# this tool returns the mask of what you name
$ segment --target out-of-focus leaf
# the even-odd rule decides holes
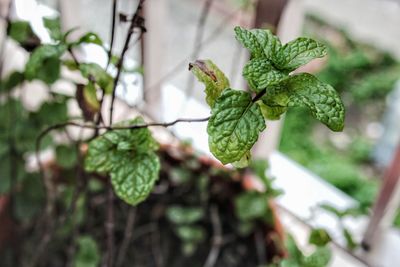
[[[44,45],[39,47],[34,50],[29,59],[25,67],[25,76],[27,80],[31,80],[38,79],[43,81],[48,84],[51,84],[58,80],[60,75],[61,62],[60,58],[67,48],[61,44],[56,45]]]
[[[204,213],[202,209],[198,207],[192,207],[174,206],[170,206],[167,210],[166,215],[168,219],[172,222],[176,224],[191,224],[196,222],[203,218]]]
[[[331,241],[331,238],[329,234],[325,229],[317,228],[311,231],[309,238],[309,243],[313,244],[317,246],[324,246]]]
[[[77,87],[76,94],[76,98],[79,106],[82,111],[84,119],[87,121],[92,121],[94,120],[94,116],[99,112],[100,106],[99,100],[97,98],[95,85],[90,81],[89,81],[87,85],[78,84]]]
[[[74,267],[95,267],[99,266],[100,260],[101,259],[100,255],[100,251],[98,246],[96,242],[92,237],[88,236],[80,236],[77,241],[78,245],[78,249],[74,259]]]
[[[77,153],[76,148],[72,146],[60,145],[56,147],[56,158],[57,162],[61,167],[65,168],[69,168],[74,167],[77,161]]]

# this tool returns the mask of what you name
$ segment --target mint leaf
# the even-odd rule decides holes
[[[242,91],[238,91],[230,89],[226,89],[216,101],[212,111],[212,115],[208,123],[207,131],[209,135],[209,147],[214,156],[220,160],[224,164],[235,162],[240,160],[251,148],[257,140],[260,132],[265,129],[265,122],[258,105],[253,103],[249,93]]]
[[[134,155],[127,153],[122,157],[117,157],[123,160],[128,160],[131,162],[122,162],[115,167],[111,173],[111,182],[115,192],[119,198],[120,198],[130,205],[135,205],[145,200],[152,190],[158,178],[158,174],[160,167],[160,163],[156,154],[151,152],[152,153],[146,153]]]
[[[282,81],[278,84],[271,87],[263,98],[263,102],[268,105],[279,106],[286,106],[290,107],[295,106],[303,106],[308,107],[314,117],[319,120],[332,130],[335,131],[341,131],[344,126],[344,106],[338,94],[333,87],[320,81],[312,75],[307,73],[301,73],[303,74],[294,75]]]
[[[332,253],[328,247],[318,247],[315,251],[314,253],[307,257],[304,257],[302,266],[307,267],[323,267],[328,265],[331,259],[332,255]]]
[[[331,238],[329,234],[325,229],[318,228],[312,230],[309,237],[309,243],[318,246],[324,246],[331,241]]]
[[[170,206],[167,210],[166,215],[168,219],[169,220],[175,224],[192,224],[198,221],[203,218],[204,214],[203,210],[201,208],[197,207],[192,207],[174,206]]]
[[[96,44],[100,46],[104,45],[103,44],[103,42],[101,39],[97,34],[92,32],[89,32],[81,36],[77,42],[73,43],[73,45],[78,45],[84,43],[89,43]]]
[[[247,151],[242,157],[239,161],[232,162],[232,165],[236,168],[243,168],[247,167],[250,163],[251,159],[251,155],[250,151]]]
[[[95,267],[99,265],[101,258],[100,251],[98,246],[96,242],[92,237],[86,235],[78,238],[77,242],[78,244],[78,250],[74,258],[74,267]]]
[[[234,203],[235,201],[235,213],[238,218],[243,221],[251,220],[262,219],[266,217],[268,213],[268,200],[265,195],[254,191],[243,193],[236,197]]]
[[[25,77],[23,73],[17,71],[13,71],[8,77],[1,81],[0,86],[0,92],[8,92],[14,88],[24,82]]]
[[[270,120],[278,120],[282,117],[280,116],[287,111],[287,107],[278,105],[274,106],[268,105],[264,103],[261,101],[257,101],[257,105],[258,103],[260,107],[260,109],[265,119]]]
[[[99,111],[100,107],[100,104],[98,98],[97,100],[96,88],[93,82],[89,81],[87,85],[78,84],[77,86],[76,93],[76,98],[79,106],[82,111],[84,119],[88,121],[93,121],[95,114]]]
[[[283,70],[292,71],[303,65],[316,58],[321,58],[327,54],[327,50],[326,46],[312,39],[300,37],[284,45],[275,56],[274,62],[279,69]]]
[[[78,65],[80,66],[79,67],[82,75],[86,78],[90,80],[94,79],[95,83],[98,84],[101,89],[103,89],[106,94],[111,94],[113,89],[113,83],[114,85],[113,77],[109,74],[99,65],[95,63],[82,63]]]
[[[138,129],[126,129],[109,131],[93,140],[89,143],[89,149],[85,161],[85,169],[91,172],[110,173],[112,185],[117,196],[129,204],[135,205],[144,200],[150,193],[157,179],[160,168],[160,163],[155,151],[158,147],[158,145],[147,128],[142,128]],[[132,121],[119,124],[119,126],[128,125],[139,125],[144,123],[143,119],[139,117]]]
[[[201,82],[205,85],[206,100],[209,106],[213,108],[215,100],[221,95],[223,90],[229,88],[229,81],[226,77],[224,73],[210,60],[198,60],[188,66],[192,72],[197,78]]]
[[[58,80],[60,73],[61,62],[60,59],[61,55],[65,52],[66,48],[64,45],[42,45],[34,50],[29,59],[25,67],[25,76],[27,80],[39,79],[43,81],[48,84],[51,84]]]
[[[58,145],[55,150],[56,154],[56,158],[57,162],[61,167],[66,168],[70,168],[74,167],[77,162],[78,158],[77,157],[77,152],[75,147],[74,146]]]
[[[273,57],[281,47],[281,43],[279,39],[268,30],[256,29],[250,30],[240,27],[235,27],[236,39],[240,42],[250,51],[252,58],[265,58],[272,61]]]
[[[46,27],[49,32],[50,36],[53,40],[60,40],[62,39],[61,24],[60,17],[58,16],[56,17],[51,17],[53,18],[45,17],[43,18],[43,22],[45,27]]]
[[[253,59],[246,64],[243,70],[243,75],[252,89],[257,93],[271,85],[276,83],[289,76],[276,69],[272,65],[269,60],[261,58],[257,58]]]

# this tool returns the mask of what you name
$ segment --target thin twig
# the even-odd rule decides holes
[[[107,69],[111,61],[112,57],[112,52],[114,43],[115,35],[116,22],[117,8],[117,0],[113,0],[112,11],[113,12],[112,15],[111,27],[110,36],[110,47],[108,51],[108,58],[107,65],[106,69]]]
[[[107,240],[106,262],[105,262],[107,267],[112,267],[114,262],[114,245],[115,241],[114,234],[115,223],[114,212],[114,195],[112,187],[108,187],[107,206],[107,218],[105,223],[105,227]]]
[[[157,88],[163,83],[172,77],[178,74],[179,74],[179,70],[180,70],[186,66],[190,60],[192,53],[191,54],[185,57],[178,63],[167,73],[152,85],[145,88],[144,91],[147,92],[151,91],[156,88]],[[215,29],[204,41],[199,44],[198,49],[199,50],[203,49],[204,47],[216,39],[214,38],[219,35],[221,31],[225,29],[228,21],[232,19],[237,13],[241,11],[241,7],[231,13],[227,16],[225,18]]]
[[[136,207],[130,207],[128,213],[125,230],[124,233],[124,237],[120,247],[119,252],[117,257],[116,266],[118,267],[122,265],[125,259],[127,250],[130,244],[133,232],[134,225],[136,213]]]
[[[266,263],[266,251],[265,240],[263,236],[263,232],[258,229],[255,233],[255,237],[254,235],[255,240],[256,250],[259,263],[260,266],[264,266]]]
[[[223,236],[221,223],[217,206],[213,205],[210,209],[210,213],[212,225],[213,233],[212,242],[212,246],[209,253],[205,263],[203,266],[206,267],[212,267],[216,264],[218,257],[220,253],[221,247],[223,243]]]
[[[112,124],[112,119],[113,115],[115,98],[116,94],[116,89],[122,70],[125,56],[130,46],[130,42],[135,29],[139,24],[141,17],[139,14],[141,11],[143,7],[144,0],[140,0],[137,8],[131,20],[131,21],[127,34],[123,48],[118,62],[116,66],[117,70],[117,73],[114,82],[110,107],[110,111],[109,120],[110,124]],[[139,39],[142,37],[143,29],[141,29],[141,33],[140,34]]]

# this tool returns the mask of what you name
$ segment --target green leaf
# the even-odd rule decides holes
[[[102,67],[95,63],[81,63],[79,67],[81,72],[84,77],[90,80],[94,79],[96,84],[98,84],[100,88],[102,88],[106,94],[111,94],[113,89],[114,82],[113,77],[109,74]]]
[[[332,255],[332,254],[331,250],[327,247],[318,247],[314,253],[309,256],[304,258],[303,261],[303,265],[301,266],[308,267],[324,267],[328,265],[331,259]]]
[[[343,236],[345,237],[346,243],[346,247],[350,250],[355,250],[353,249],[357,248],[358,244],[355,242],[353,237],[349,230],[347,228],[343,228]]]
[[[233,162],[232,161],[232,165],[236,168],[244,168],[248,166],[251,160],[251,155],[250,151],[247,151],[242,157],[239,161]]]
[[[92,32],[89,32],[80,37],[80,39],[73,45],[78,45],[84,43],[89,43],[96,44],[102,46],[103,44],[103,42],[100,37],[96,34]]]
[[[278,84],[270,87],[263,99],[263,103],[268,104],[291,107],[296,106],[304,106],[308,108],[313,116],[329,127],[332,131],[342,131],[344,124],[344,106],[338,94],[333,87],[320,81],[312,75],[307,73],[300,74],[291,76]]]
[[[214,156],[220,160],[224,164],[235,162],[240,160],[252,147],[257,140],[260,132],[265,129],[265,124],[263,116],[258,105],[253,103],[249,93],[242,91],[238,91],[230,89],[226,89],[216,101],[212,111],[212,115],[208,123],[207,131],[209,135],[209,147]]]
[[[96,88],[93,82],[89,81],[87,85],[78,84],[77,87],[76,93],[76,97],[78,104],[82,111],[84,119],[88,121],[93,121],[94,119],[95,114],[97,114],[100,109],[100,103],[98,99],[97,100]]]
[[[74,267],[95,267],[99,266],[101,258],[100,251],[98,246],[96,242],[92,237],[88,236],[85,235],[78,238],[77,242],[78,244],[78,250],[75,256],[74,261]]]
[[[77,153],[76,148],[72,146],[60,145],[58,146],[57,146],[55,150],[56,154],[56,158],[57,162],[61,167],[66,168],[71,168],[76,165],[77,159]]]
[[[11,21],[8,26],[8,32],[7,30],[9,36],[16,41],[24,48],[28,51],[31,51],[39,45],[40,45],[40,40],[37,36],[33,31],[28,21]]]
[[[171,206],[167,208],[166,214],[167,218],[172,222],[176,224],[191,224],[196,222],[203,218],[204,214],[202,209],[198,207],[191,207],[175,206]]]
[[[224,73],[210,60],[198,60],[188,66],[192,72],[197,78],[200,82],[204,83],[205,86],[206,100],[211,109],[214,105],[215,101],[221,94],[225,89],[229,88],[229,81],[226,77]]]
[[[206,234],[203,228],[199,226],[191,226],[193,225],[188,226],[184,225],[185,226],[180,226],[176,228],[176,233],[178,237],[182,240],[186,242],[189,242],[198,243],[204,240]]]
[[[281,43],[279,39],[268,30],[256,29],[250,30],[240,27],[235,27],[236,39],[243,44],[243,46],[249,50],[251,54],[252,58],[264,58],[272,61],[274,55],[279,51],[281,47]]]
[[[121,158],[121,160],[130,160],[130,163],[122,163],[111,171],[111,183],[118,197],[120,198],[130,205],[135,205],[146,199],[152,190],[156,181],[158,180],[158,175],[160,167],[159,159],[155,153],[151,153],[135,155],[130,155],[128,153]]]
[[[311,231],[309,238],[309,243],[318,246],[324,246],[332,240],[329,234],[325,229],[317,228]]]
[[[274,62],[276,65],[276,67],[282,70],[292,71],[314,59],[323,57],[327,54],[327,50],[326,46],[312,39],[300,37],[284,45],[275,56]]]
[[[245,66],[243,70],[243,75],[249,84],[253,91],[257,93],[261,91],[271,85],[275,84],[284,79],[288,77],[288,75],[276,69],[272,65],[269,60],[262,58],[255,58],[248,62]]]
[[[254,191],[243,193],[235,198],[235,213],[241,221],[245,221],[259,219],[264,219],[268,214],[268,200],[264,194]]]
[[[289,234],[288,234],[286,239],[285,242],[285,246],[289,254],[289,257],[294,260],[298,263],[301,263],[304,257],[303,253],[301,251],[298,247],[293,237]]]
[[[22,83],[25,79],[25,77],[23,73],[17,71],[13,71],[8,77],[1,81],[0,86],[0,92],[8,92],[14,88]]]
[[[268,105],[264,103],[261,101],[257,101],[257,103],[260,107],[260,109],[265,119],[270,120],[278,120],[280,119],[282,114],[283,114],[287,111],[287,107],[283,106],[275,105],[277,106]]]
[[[158,145],[147,128],[141,128],[137,129],[126,129],[109,131],[93,140],[89,143],[89,149],[85,161],[85,169],[91,172],[110,173],[112,186],[118,197],[122,199],[129,204],[135,205],[144,200],[150,193],[157,179],[160,168],[160,163],[158,158],[154,151],[158,149]],[[139,125],[144,123],[143,119],[139,117],[132,121],[119,124],[116,126],[133,125]]]
[[[64,45],[44,45],[35,49],[31,55],[25,67],[25,76],[28,80],[32,80],[37,79],[41,80],[48,84],[52,84],[59,79],[61,63],[60,59],[61,55],[65,52],[66,48]]]
[[[43,19],[44,25],[47,29],[49,31],[50,37],[54,40],[60,40],[62,39],[61,24],[60,17],[59,16],[52,18],[44,17]]]

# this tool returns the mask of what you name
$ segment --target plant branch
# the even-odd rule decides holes
[[[215,266],[216,263],[223,243],[222,228],[220,219],[218,209],[214,204],[210,209],[210,213],[212,225],[213,233],[212,242],[212,246],[209,253],[205,263],[203,267],[211,267]]]
[[[129,49],[129,45],[135,28],[136,27],[140,26],[142,22],[142,18],[139,14],[141,11],[143,7],[144,0],[140,0],[137,8],[135,13],[132,18],[131,21],[122,51],[118,62],[116,66],[117,70],[117,73],[114,82],[112,93],[112,97],[110,107],[109,123],[112,124],[112,121],[114,106],[116,92],[116,88],[122,71],[124,60],[126,54]],[[139,38],[140,39],[144,30],[145,29],[141,28],[141,32]]]
[[[112,57],[112,52],[114,43],[115,35],[116,22],[117,6],[117,0],[113,0],[112,11],[113,12],[112,15],[111,27],[110,36],[110,47],[108,51],[108,58],[107,65],[106,69],[107,69],[111,61]]]
[[[124,232],[124,237],[120,247],[119,252],[117,257],[116,266],[118,267],[122,265],[125,259],[127,250],[131,241],[132,236],[133,234],[133,230],[135,221],[136,213],[136,207],[130,207],[128,213],[128,215]]]

